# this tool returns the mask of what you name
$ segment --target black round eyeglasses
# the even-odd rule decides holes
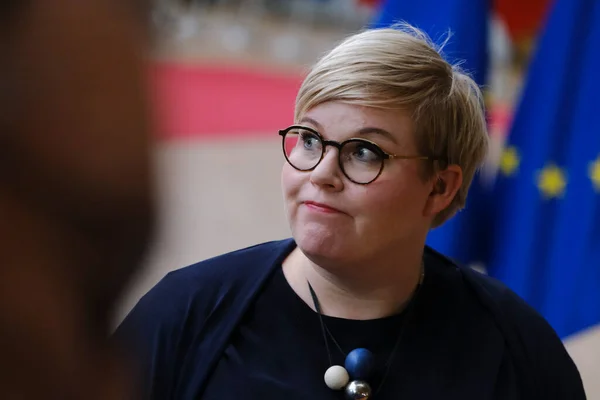
[[[338,149],[338,160],[340,169],[349,180],[357,184],[365,185],[373,182],[382,174],[385,159],[400,159],[435,160],[430,157],[424,156],[401,156],[387,153],[376,144],[368,140],[360,138],[353,138],[340,142],[325,139],[314,129],[298,125],[293,125],[283,130],[279,130],[279,134],[282,138],[282,146],[284,155],[288,163],[298,171],[310,171],[315,169],[326,155],[326,146],[332,146]]]

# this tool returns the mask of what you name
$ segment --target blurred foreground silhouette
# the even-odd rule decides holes
[[[4,1],[0,7],[1,73],[0,108],[0,175],[0,240],[0,399],[111,399],[131,397],[126,366],[107,342],[109,324],[115,301],[139,264],[152,232],[154,210],[150,160],[150,118],[146,101],[145,50],[148,44],[148,5],[141,1],[103,0],[71,1],[66,0]]]

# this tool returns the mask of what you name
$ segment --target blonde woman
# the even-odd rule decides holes
[[[170,273],[137,304],[116,334],[141,360],[144,397],[157,399],[406,399],[584,399],[579,373],[549,324],[502,284],[463,267],[424,245],[429,230],[442,224],[464,206],[470,184],[489,148],[481,92],[471,78],[445,61],[431,41],[420,31],[405,24],[394,29],[367,30],[343,41],[312,68],[298,93],[294,123],[279,132],[286,161],[282,173],[282,186],[292,239],[256,245]]]

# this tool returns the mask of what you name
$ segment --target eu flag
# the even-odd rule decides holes
[[[452,35],[443,50],[445,59],[452,64],[460,63],[462,69],[469,73],[481,87],[485,82],[488,59],[487,48],[491,0],[385,0],[373,25],[375,27],[387,27],[402,20],[424,31],[437,43],[444,41],[450,31]],[[487,225],[486,220],[490,193],[479,175],[476,175],[472,184],[465,209],[441,226],[432,230],[427,239],[427,244],[441,252],[464,263],[483,262],[487,257],[486,235]]]
[[[562,338],[600,323],[600,64],[600,0],[556,0],[531,63],[523,93],[500,165],[500,171],[495,190],[495,216],[493,252],[488,272],[506,283],[546,318]]]

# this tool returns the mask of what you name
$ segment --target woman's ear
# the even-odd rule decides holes
[[[445,169],[438,172],[433,183],[432,189],[425,209],[425,214],[430,216],[435,215],[449,206],[458,191],[462,185],[463,180],[462,169],[457,165],[450,165]]]
[[[433,192],[431,193],[439,194],[443,194],[446,190],[447,186],[443,179],[442,178],[438,176],[435,183]]]

